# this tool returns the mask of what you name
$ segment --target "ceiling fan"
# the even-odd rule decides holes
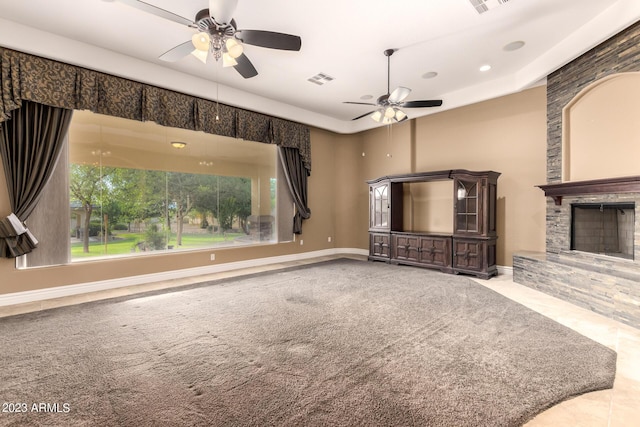
[[[178,45],[161,55],[159,59],[170,62],[175,62],[190,54],[206,63],[207,57],[211,54],[216,61],[222,58],[224,67],[232,66],[246,79],[256,76],[258,73],[254,66],[244,53],[243,44],[251,45],[273,49],[299,51],[301,47],[301,37],[283,33],[259,30],[238,29],[237,25],[232,16],[239,0],[209,0],[209,8],[200,10],[193,21],[141,0],[119,0],[122,2],[138,9],[187,26],[199,30],[190,40]]]
[[[376,110],[368,112],[351,120],[357,120],[368,115],[377,122],[387,124],[401,122],[409,118],[400,108],[412,108],[437,107],[442,105],[442,100],[423,100],[403,102],[412,90],[405,87],[398,87],[392,92],[390,92],[390,58],[396,49],[388,49],[384,51],[384,55],[387,56],[388,68],[387,93],[378,97],[376,103],[358,102],[343,102],[347,104],[368,105],[377,106]]]

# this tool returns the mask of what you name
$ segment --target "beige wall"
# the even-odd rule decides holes
[[[520,250],[544,251],[545,201],[542,191],[533,186],[545,183],[546,121],[546,99],[544,86],[517,94],[405,122],[392,127],[389,140],[389,129],[384,127],[354,135],[341,135],[318,129],[311,129],[313,170],[309,182],[309,204],[313,216],[303,224],[303,233],[295,242],[238,248],[216,249],[216,264],[334,248],[368,248],[368,189],[366,180],[390,174],[458,168],[481,170],[491,169],[503,173],[498,182],[499,212],[499,242],[498,265],[511,266],[511,253]],[[0,259],[0,294],[182,269],[212,265],[209,254],[214,251],[206,250],[87,262],[17,271],[14,260]],[[0,163],[0,215],[7,215],[10,211],[4,172]],[[430,227],[435,219],[413,218],[422,227]],[[416,199],[425,199],[425,189],[416,189]],[[415,212],[434,212],[439,210],[424,206]]]
[[[596,81],[581,91],[563,110],[563,181],[575,181],[640,175],[640,120],[640,72],[630,72],[611,75]],[[593,159],[602,159],[594,167]]]
[[[453,186],[453,180],[447,180],[443,181],[436,181],[416,183],[407,183],[403,184],[403,194],[404,198],[403,211],[403,223],[406,230],[422,232],[425,231],[435,233],[441,233],[450,234],[453,229],[454,202],[452,202]]]

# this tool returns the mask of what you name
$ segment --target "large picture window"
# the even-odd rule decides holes
[[[119,257],[129,257],[155,253],[275,243],[292,239],[293,203],[275,145],[267,144],[125,119],[75,110],[60,159],[38,205],[29,218],[29,226],[39,235],[40,245],[37,250],[17,259],[17,268],[26,268]]]
[[[151,122],[139,122],[76,110],[69,131],[69,172],[71,260],[113,256],[125,256],[154,251],[169,251],[274,242],[277,236],[276,189],[276,146],[180,129],[164,127]]]

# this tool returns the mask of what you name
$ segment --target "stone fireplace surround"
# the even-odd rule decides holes
[[[521,252],[513,255],[513,274],[514,282],[531,287],[640,329],[640,189],[634,189],[640,177],[631,177],[632,184],[622,190],[600,191],[592,192],[573,183],[570,191],[562,187],[570,183],[562,183],[562,109],[583,89],[593,82],[616,73],[640,71],[640,23],[636,23],[548,76],[547,81],[547,185],[540,186],[547,194],[546,237],[546,251],[542,253]],[[570,250],[571,203],[635,203],[634,260]],[[551,194],[559,188],[560,194]]]
[[[640,252],[640,193],[619,193],[611,194],[578,195],[563,197],[562,204],[558,205],[550,198],[547,209],[547,233],[545,253],[514,253],[513,261],[514,281],[555,296],[619,321],[640,328],[640,264],[637,259]],[[635,219],[634,250],[637,260],[632,260],[585,252],[570,250],[571,222],[571,203],[635,203]]]

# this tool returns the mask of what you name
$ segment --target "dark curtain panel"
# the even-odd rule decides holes
[[[280,157],[287,181],[288,186],[292,196],[296,210],[293,220],[293,232],[300,235],[302,231],[302,220],[310,218],[311,212],[307,204],[308,195],[307,190],[307,180],[309,173],[300,157],[297,149],[288,147],[279,146]]]
[[[0,221],[0,255],[4,257],[15,257],[30,252],[36,247],[37,241],[23,224],[34,209],[53,171],[62,148],[64,138],[67,133],[73,110],[49,106],[29,101],[22,101],[22,107],[11,112],[11,119],[0,124],[0,148],[12,211],[11,217]]]

